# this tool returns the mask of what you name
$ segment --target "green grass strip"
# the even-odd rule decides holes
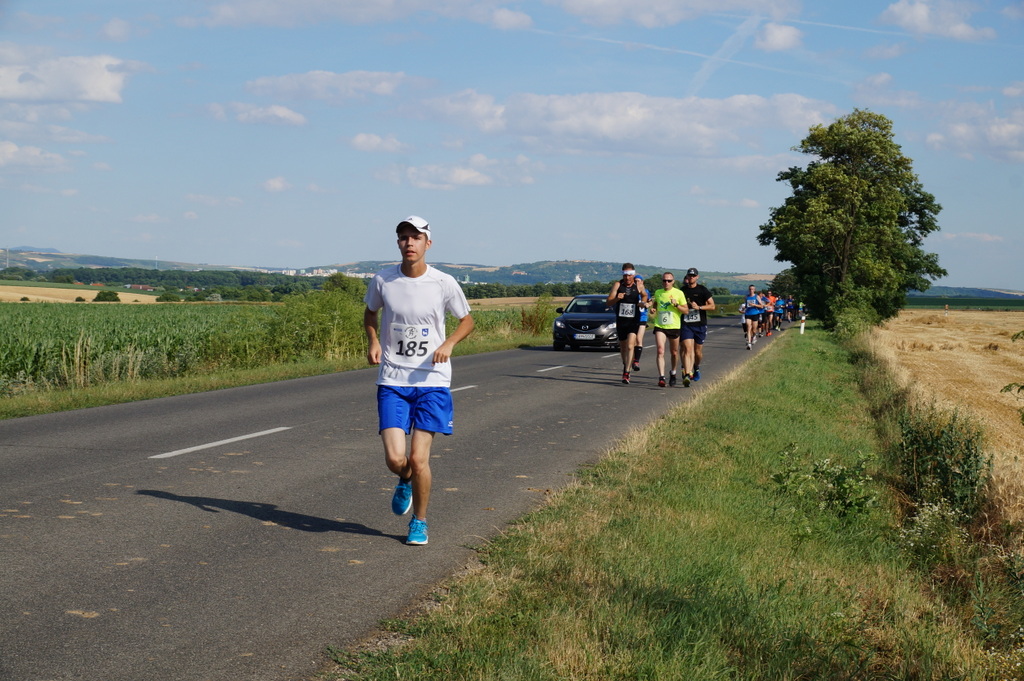
[[[411,619],[384,624],[407,642],[382,650],[366,647],[347,653],[330,649],[340,667],[324,673],[328,679],[551,679],[981,679],[981,651],[912,568],[893,540],[892,512],[881,485],[867,477],[877,445],[869,411],[848,354],[815,327],[806,334],[786,333],[729,379],[648,426],[629,435],[575,483],[481,550],[482,566],[435,595],[436,604]]]

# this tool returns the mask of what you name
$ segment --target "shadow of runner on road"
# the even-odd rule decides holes
[[[276,505],[263,503],[239,501],[207,497],[185,496],[159,490],[138,490],[136,494],[190,504],[204,511],[218,514],[221,510],[248,516],[262,522],[271,522],[277,525],[306,532],[338,532],[391,538],[405,543],[405,535],[390,535],[358,523],[339,521],[280,510]]]

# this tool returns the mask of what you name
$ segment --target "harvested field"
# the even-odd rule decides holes
[[[1001,388],[1009,383],[1024,382],[1024,340],[1013,342],[1011,336],[1024,329],[1024,312],[950,310],[948,316],[941,311],[923,310],[904,310],[898,318],[873,331],[876,351],[894,364],[905,383],[914,387],[918,399],[969,413],[978,419],[985,427],[986,449],[993,455],[993,473],[996,497],[1008,519],[1024,523],[1024,431],[1019,412],[1024,402],[1016,393],[1000,393]]]
[[[0,302],[17,302],[25,298],[30,302],[75,302],[76,298],[81,297],[90,302],[98,291],[91,288],[52,288],[29,286],[0,286]],[[156,303],[156,296],[140,294],[126,289],[117,293],[122,303]]]

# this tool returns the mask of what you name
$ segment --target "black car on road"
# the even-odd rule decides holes
[[[553,349],[562,350],[567,346],[572,349],[580,347],[619,347],[615,321],[616,317],[613,308],[606,304],[607,295],[602,294],[585,294],[575,296],[565,308],[556,308],[559,315],[555,320],[553,326]]]

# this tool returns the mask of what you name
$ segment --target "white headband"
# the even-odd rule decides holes
[[[635,270],[623,270],[622,273],[624,275],[635,275]]]

